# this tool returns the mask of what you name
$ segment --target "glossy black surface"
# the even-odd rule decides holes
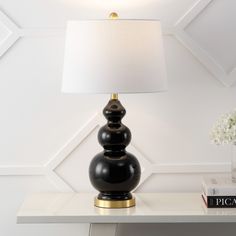
[[[99,153],[95,156],[90,164],[89,173],[90,180],[92,184],[100,193],[98,196],[99,199],[108,200],[126,200],[132,198],[131,191],[137,186],[140,180],[141,172],[139,162],[135,156],[125,150],[126,146],[131,142],[131,133],[128,127],[124,126],[121,121],[126,112],[119,100],[110,100],[105,108],[104,107],[103,113],[108,121],[106,125],[100,128],[98,135],[99,143],[103,146],[104,150],[103,152]]]

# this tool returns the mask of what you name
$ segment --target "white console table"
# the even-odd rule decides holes
[[[121,209],[109,209],[97,208],[93,206],[94,194],[88,193],[37,193],[29,196],[22,205],[17,215],[17,223],[22,223],[26,224],[35,223],[90,223],[90,236],[115,236],[118,223],[173,223],[203,223],[236,222],[236,209],[207,209],[199,193],[141,193],[135,194],[137,205],[136,207]]]

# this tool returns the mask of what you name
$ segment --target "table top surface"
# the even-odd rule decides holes
[[[17,217],[17,223],[181,223],[196,222],[200,223],[205,222],[236,222],[236,208],[226,209],[210,209],[205,206],[200,193],[135,193],[136,202],[136,206],[131,208],[121,209],[110,209],[98,208],[93,206],[94,198],[95,194],[91,193],[35,193],[27,197],[18,212]]]

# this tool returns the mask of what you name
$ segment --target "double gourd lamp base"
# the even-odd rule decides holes
[[[89,169],[89,174],[90,180],[93,186],[100,191],[99,195],[95,199],[94,205],[97,207],[108,208],[126,208],[135,206],[135,199],[130,192],[133,189],[138,185],[141,174],[140,164],[135,156],[125,150],[126,146],[131,142],[131,133],[128,127],[122,124],[121,120],[124,116],[126,112],[124,108],[118,99],[118,94],[112,94],[110,99],[103,111],[103,113],[107,120],[107,124],[100,128],[98,135],[99,143],[104,147],[104,151],[96,155],[91,162]]]
[[[104,150],[94,156],[89,167],[89,175],[90,181],[93,187],[100,192],[93,202],[96,207],[107,208],[126,208],[135,206],[135,199],[131,193],[138,185],[141,177],[141,170],[139,162],[137,158],[126,150],[131,140],[131,133],[128,127],[122,123],[122,119],[127,112],[118,99],[118,94],[112,92],[116,91],[120,93],[146,93],[162,91],[166,89],[165,74],[165,64],[163,58],[163,50],[160,21],[156,20],[119,20],[117,13],[110,13],[110,19],[102,20],[95,20],[69,21],[67,28],[62,91],[69,93],[112,93],[111,97],[107,104],[103,110],[107,123],[99,129],[98,136],[98,141]]]

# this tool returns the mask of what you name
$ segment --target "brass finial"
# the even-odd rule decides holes
[[[112,19],[118,19],[119,17],[117,13],[116,12],[112,12],[111,14],[110,12],[109,18]]]

